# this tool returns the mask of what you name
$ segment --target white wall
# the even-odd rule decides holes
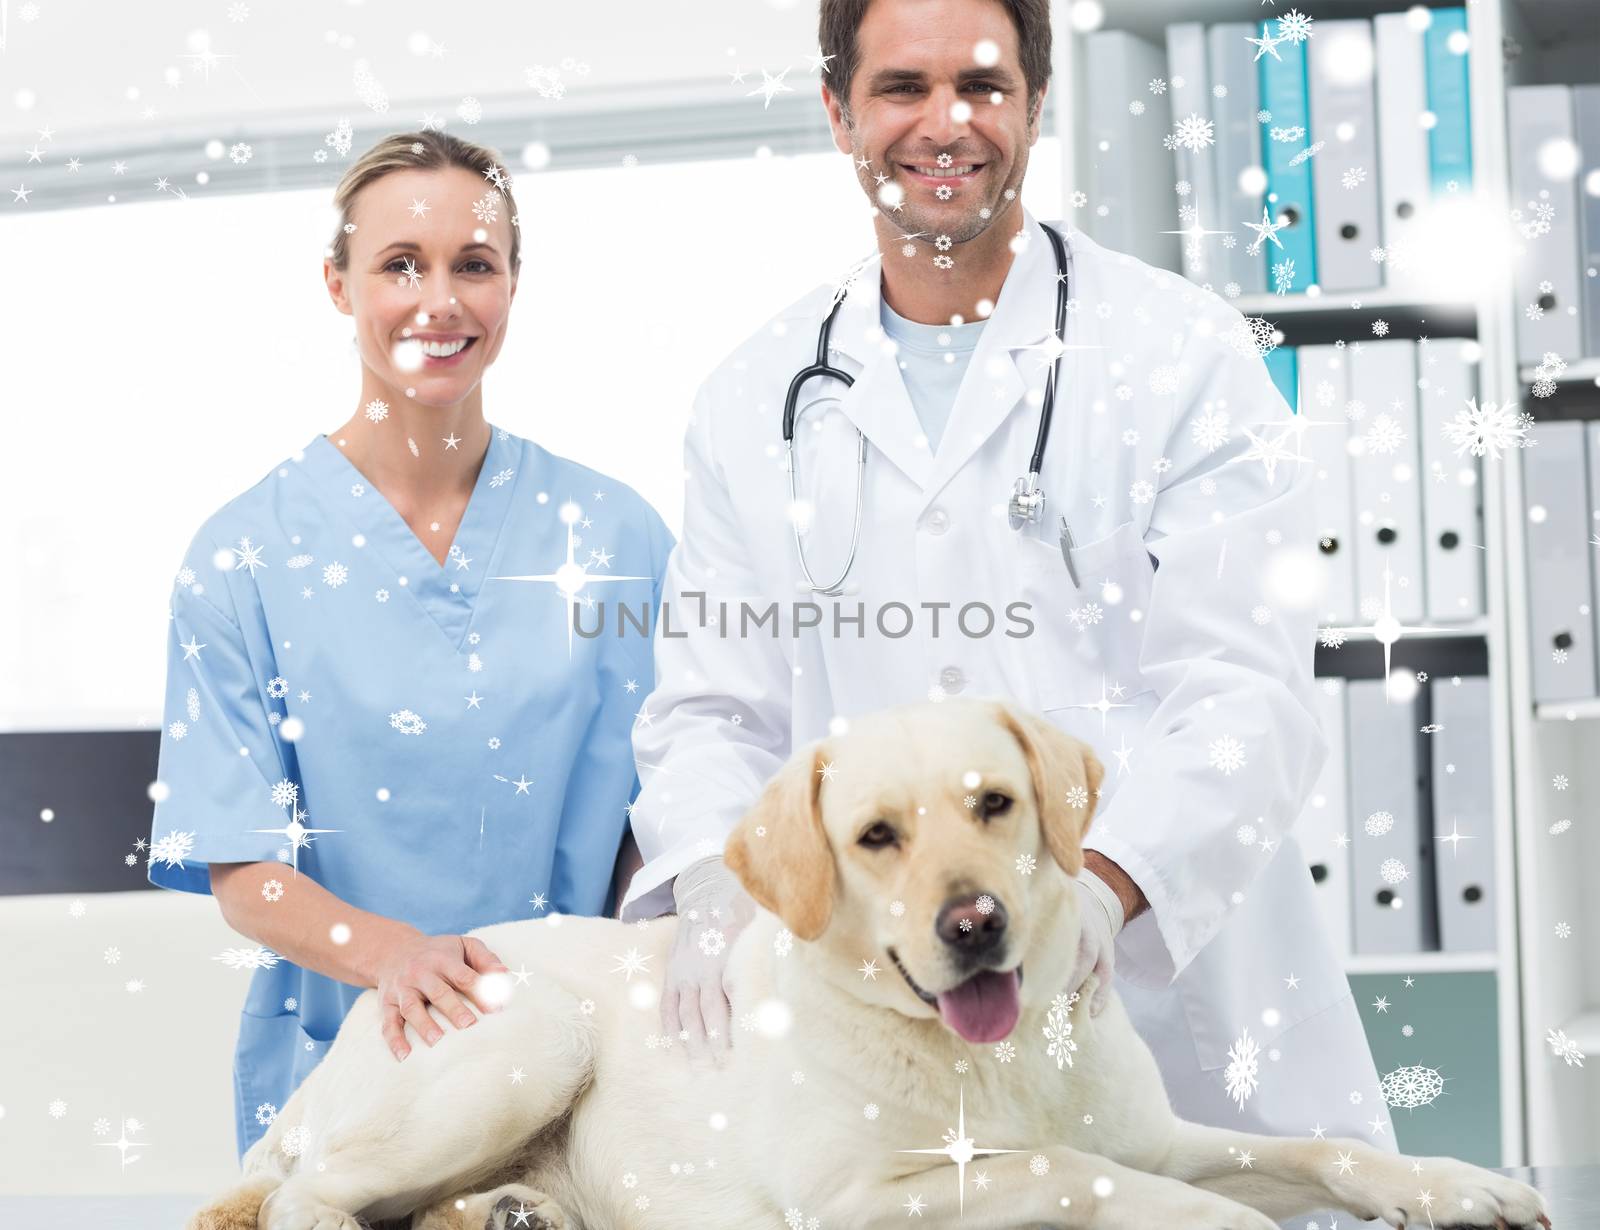
[[[48,0],[25,22],[22,0],[8,0],[7,47],[0,55],[0,150],[32,144],[37,128],[51,123],[60,139],[115,125],[141,140],[150,134],[145,109],[154,107],[160,124],[191,127],[230,141],[286,110],[357,121],[374,114],[354,88],[354,65],[361,60],[387,97],[398,126],[414,123],[425,107],[447,115],[469,94],[487,103],[508,96],[534,97],[524,72],[535,64],[558,70],[568,93],[548,108],[582,104],[585,94],[651,83],[720,80],[741,95],[752,86],[732,84],[731,73],[741,68],[759,85],[763,66],[772,74],[791,68],[785,83],[797,89],[816,87],[804,56],[816,50],[818,0],[518,0],[449,8],[427,0],[248,0],[244,21],[229,20],[233,0],[163,0],[159,5],[110,3],[105,0]],[[207,50],[216,58],[208,69],[197,56]]]
[[[237,1172],[231,1070],[239,1011],[250,974],[212,960],[226,948],[255,946],[229,929],[211,897],[155,891],[0,898],[0,975],[5,1011],[0,1013],[0,1194],[184,1192],[220,1192]],[[124,1166],[116,1142],[128,1118],[141,1127],[126,1138],[149,1145],[127,1151],[135,1160]]]

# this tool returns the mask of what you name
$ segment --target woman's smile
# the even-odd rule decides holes
[[[442,339],[407,338],[397,344],[394,352],[395,364],[403,370],[410,371],[420,368],[430,370],[458,365],[479,339],[474,335]]]

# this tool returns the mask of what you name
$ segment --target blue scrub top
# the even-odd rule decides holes
[[[447,561],[442,568],[383,495],[322,435],[207,520],[194,539],[175,580],[149,880],[163,887],[207,894],[210,862],[278,861],[284,882],[298,869],[352,905],[440,935],[554,912],[591,916],[611,911],[610,880],[638,783],[631,743],[633,717],[655,685],[651,641],[636,625],[652,626],[673,536],[651,505],[625,485],[491,425],[491,441]],[[234,1062],[236,1125],[241,1158],[321,1058],[361,989],[298,967],[281,957],[250,975]],[[564,591],[551,581],[491,580],[495,577],[554,576],[564,564],[583,570],[561,572],[588,632],[606,615],[604,635],[578,636]],[[619,603],[637,618],[618,636]]]

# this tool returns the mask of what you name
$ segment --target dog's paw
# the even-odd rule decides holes
[[[364,1230],[363,1224],[356,1216],[323,1203],[296,1189],[289,1183],[272,1192],[262,1204],[258,1218],[259,1230]]]
[[[327,1204],[307,1204],[301,1208],[280,1212],[270,1219],[259,1222],[262,1230],[366,1230],[366,1224],[352,1214]]]
[[[304,1210],[303,1215],[294,1220],[281,1222],[282,1230],[367,1230],[367,1224],[355,1216],[331,1206],[321,1205]],[[274,1222],[274,1230],[278,1230],[280,1223]]]
[[[484,1194],[484,1199],[490,1202],[490,1209],[483,1223],[483,1230],[565,1230],[566,1222],[563,1211],[550,1197],[530,1187],[520,1184],[508,1184]]]
[[[194,1214],[186,1224],[185,1230],[257,1230],[259,1215],[263,1202],[280,1181],[275,1178],[255,1178],[247,1181],[226,1196]]]
[[[1428,1225],[1440,1230],[1507,1227],[1511,1230],[1537,1230],[1550,1227],[1546,1206],[1540,1194],[1526,1184],[1450,1157],[1410,1159],[1406,1164],[1420,1163],[1420,1171],[1407,1173],[1409,1184],[1393,1183],[1381,1198],[1377,1215],[1394,1227]]]

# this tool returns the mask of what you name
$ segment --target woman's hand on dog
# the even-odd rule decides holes
[[[382,1035],[398,1061],[410,1054],[404,1028],[407,1023],[431,1047],[443,1034],[428,1010],[430,1005],[458,1028],[468,1028],[477,1019],[465,999],[481,974],[509,971],[496,955],[476,937],[457,935],[431,936],[418,932],[390,946],[378,964],[377,988],[382,1006]]]
[[[718,1059],[731,1045],[731,990],[726,978],[726,964],[735,938],[754,917],[755,904],[718,856],[709,857],[686,868],[674,879],[674,896],[680,921],[667,963],[660,1006],[663,1029],[670,1038],[682,1037],[691,1055]]]

